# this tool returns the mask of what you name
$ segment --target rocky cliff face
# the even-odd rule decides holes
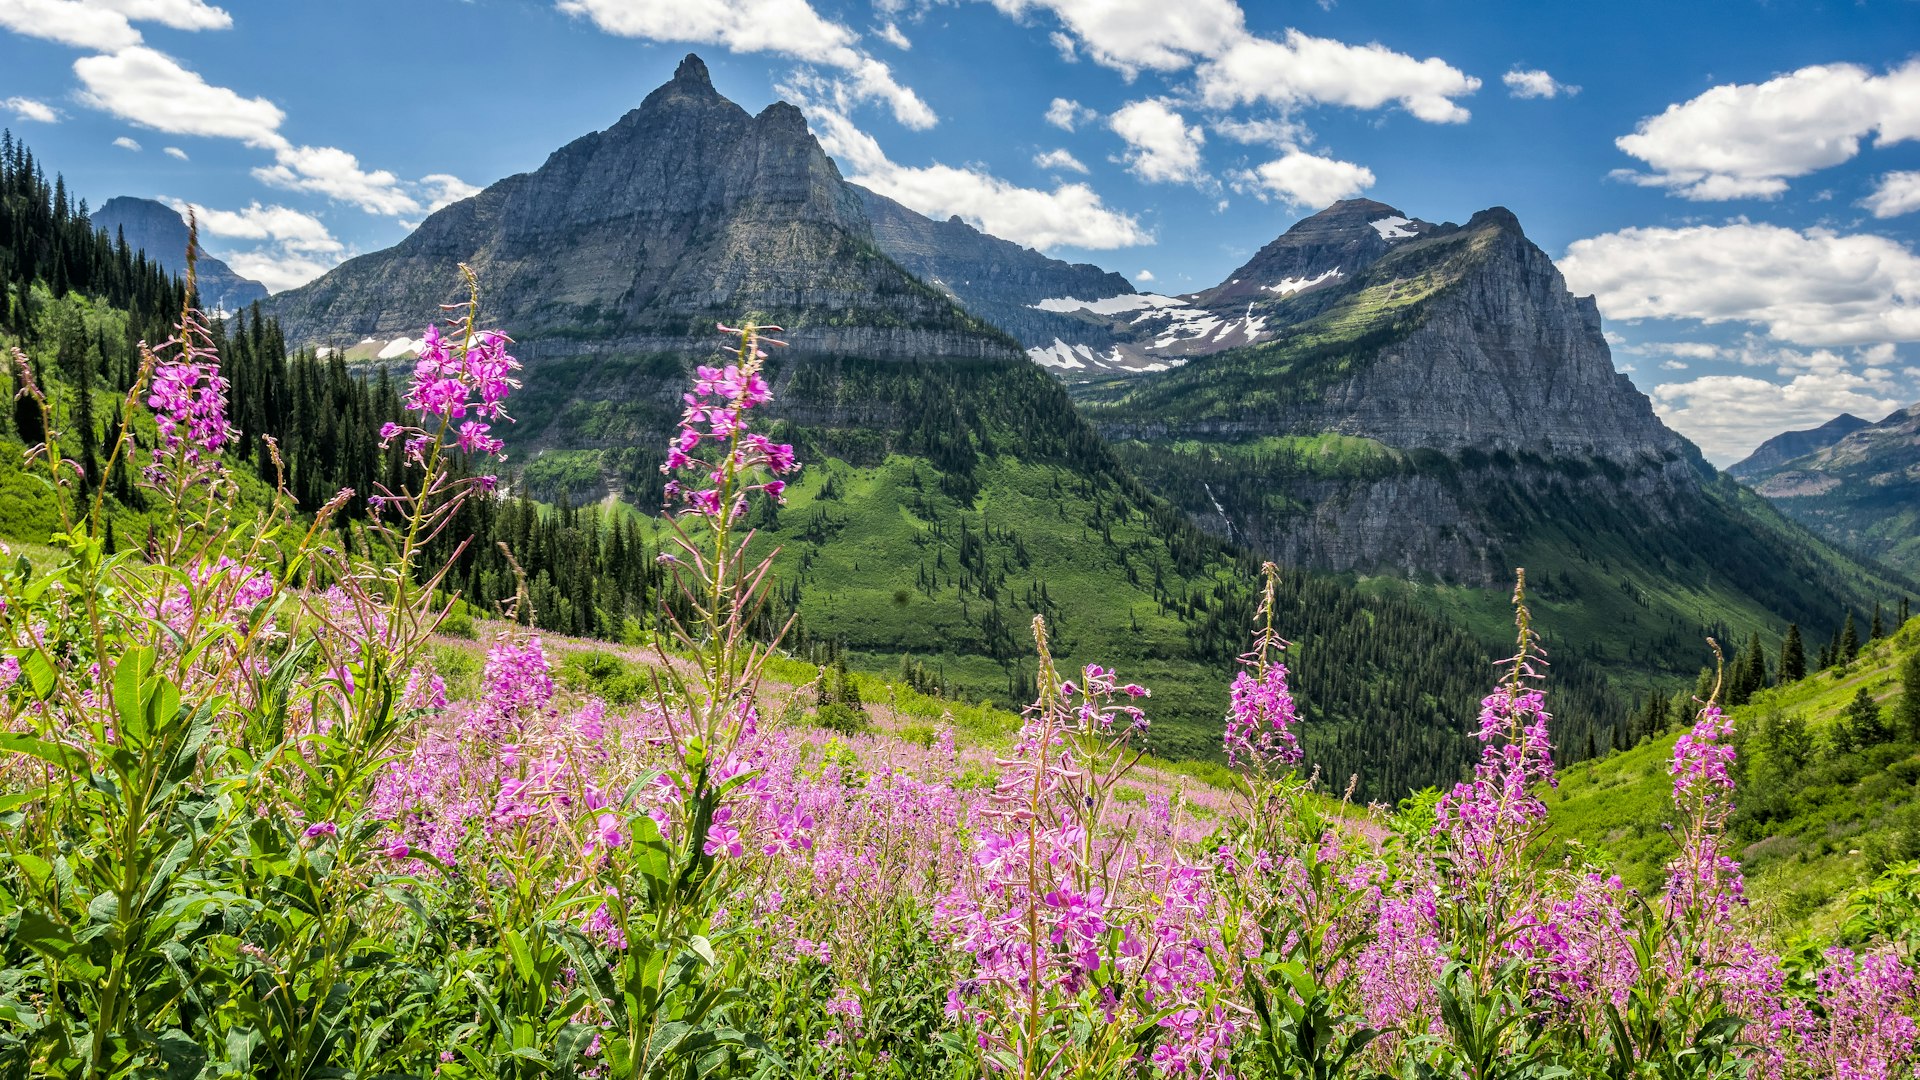
[[[155,200],[124,196],[112,197],[89,215],[94,228],[106,230],[110,236],[124,236],[130,249],[143,252],[171,274],[184,275],[189,233],[185,219],[174,209]],[[241,277],[222,261],[207,254],[203,247],[197,254],[196,277],[202,304],[210,310],[236,312],[269,296],[262,283]]]
[[[1869,426],[1871,422],[1851,414],[1842,414],[1816,428],[1785,432],[1766,440],[1745,459],[1725,470],[1728,474],[1745,481],[1762,479],[1793,460],[1834,445],[1854,432]]]
[[[1015,355],[1014,344],[893,263],[876,244],[859,193],[843,181],[793,106],[777,102],[755,116],[717,94],[700,59],[689,55],[672,78],[611,127],[562,146],[535,172],[513,176],[434,214],[397,247],[349,261],[315,282],[276,297],[273,306],[293,343],[381,338],[417,329],[437,305],[460,298],[451,267],[462,261],[473,267],[483,284],[490,320],[513,327],[533,356],[709,350],[712,323],[756,313],[787,327],[794,352],[909,359],[985,358]]]
[[[877,244],[892,259],[927,283],[942,291],[970,312],[1013,335],[1029,348],[1048,346],[1065,335],[1077,343],[1099,347],[1110,344],[1111,335],[1088,333],[1083,321],[1036,306],[1050,299],[1072,297],[1090,301],[1134,295],[1136,289],[1122,276],[1089,264],[1071,264],[977,230],[956,217],[937,222],[877,193],[852,184],[860,196]]]

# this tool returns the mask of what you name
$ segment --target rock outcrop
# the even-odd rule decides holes
[[[785,326],[794,352],[908,359],[995,358],[1018,354],[1014,343],[906,272],[877,246],[860,196],[822,151],[798,108],[777,102],[754,116],[716,92],[703,62],[689,54],[669,81],[608,129],[581,137],[553,153],[538,170],[502,179],[479,194],[438,211],[394,248],[350,260],[316,281],[276,297],[273,305],[294,344],[383,338],[417,329],[437,305],[461,298],[451,267],[465,261],[483,283],[489,319],[513,327],[532,357],[637,352],[710,351],[712,324],[756,314]]]
[[[145,252],[148,258],[170,273],[184,276],[189,233],[185,219],[171,207],[155,200],[126,196],[112,197],[89,215],[92,224],[117,239],[123,236],[131,250]],[[222,261],[207,254],[203,245],[197,253],[196,278],[202,305],[213,311],[236,312],[268,297],[267,289],[259,282],[240,276]]]

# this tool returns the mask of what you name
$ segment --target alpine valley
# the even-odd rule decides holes
[[[1514,566],[1526,566],[1556,668],[1570,752],[1614,741],[1633,698],[1699,670],[1705,636],[1778,639],[1790,621],[1823,628],[1914,586],[1812,534],[1709,466],[1613,365],[1593,300],[1572,296],[1549,258],[1500,207],[1437,225],[1368,199],[1342,202],[1299,222],[1214,288],[1178,298],[1137,292],[1120,275],[1057,260],[846,183],[791,104],[750,114],[714,91],[701,60],[689,55],[673,78],[610,128],[572,141],[539,167],[435,213],[395,248],[357,258],[268,304],[294,345],[405,355],[423,312],[458,298],[452,264],[469,263],[484,284],[489,319],[514,331],[529,382],[512,435],[523,491],[549,501],[659,504],[659,464],[689,366],[713,356],[712,325],[751,315],[787,328],[774,382],[779,413],[808,466],[785,508],[756,522],[780,554],[781,597],[810,639],[867,667],[921,672],[953,691],[1022,698],[1029,677],[1023,627],[1036,612],[1056,622],[1068,655],[1108,656],[1156,686],[1156,749],[1173,754],[1205,753],[1205,725],[1222,704],[1198,688],[1230,661],[1249,603],[1241,582],[1261,558],[1289,566],[1298,682],[1333,770],[1378,795],[1453,775],[1474,690],[1402,676],[1434,669],[1437,653],[1500,655]]]

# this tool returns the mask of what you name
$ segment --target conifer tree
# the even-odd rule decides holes
[[[1806,657],[1799,626],[1795,623],[1790,624],[1781,648],[1778,669],[1778,683],[1782,685],[1802,679],[1806,676]]]
[[[1864,749],[1886,742],[1890,734],[1885,722],[1882,707],[1865,686],[1861,686],[1847,707],[1838,727],[1846,729],[1852,747]]]
[[[1901,697],[1895,711],[1896,727],[1909,740],[1920,741],[1920,647],[1907,655],[1901,670]]]
[[[1838,642],[1835,664],[1848,664],[1857,658],[1861,645],[1855,625],[1853,613],[1848,611]]]
[[[1876,641],[1885,636],[1881,604],[1876,601],[1870,625],[1868,641]]]

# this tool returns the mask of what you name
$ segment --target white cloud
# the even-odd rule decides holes
[[[1188,68],[1195,56],[1211,56],[1245,34],[1243,13],[1233,0],[1184,0],[1176,4],[1160,0],[991,0],[996,8],[1018,18],[1037,8],[1053,11],[1070,37],[1090,58],[1131,78],[1141,70],[1176,71]]]
[[[1628,229],[1574,242],[1560,265],[1573,291],[1594,293],[1605,316],[1617,319],[1692,319],[1707,323],[1746,323],[1764,326],[1775,339],[1806,345],[1838,345],[1920,340],[1920,256],[1893,240],[1873,235],[1844,236],[1816,229],[1799,232],[1778,226],[1740,222],[1723,226]]]
[[[209,236],[231,239],[272,241],[291,251],[306,254],[338,254],[345,250],[344,245],[332,236],[324,223],[312,215],[280,205],[264,206],[257,201],[238,211],[227,211],[196,206],[177,200],[171,200],[171,205],[183,215],[191,208],[202,233]]]
[[[278,293],[313,281],[337,265],[340,260],[315,258],[295,255],[273,247],[252,250],[231,252],[222,256],[222,260],[241,276],[261,282],[272,293]]]
[[[1148,283],[1155,280],[1155,276],[1150,270],[1142,269],[1135,273],[1134,280],[1141,283]]]
[[[1524,99],[1549,99],[1562,95],[1570,96],[1578,93],[1581,87],[1560,82],[1543,70],[1513,68],[1502,77],[1512,97]]]
[[[279,131],[286,114],[266,98],[247,98],[228,88],[212,85],[173,58],[141,45],[110,54],[80,58],[72,65],[83,86],[81,99],[91,106],[140,125],[166,133],[233,139],[274,153],[275,163],[252,169],[253,177],[271,186],[319,194],[353,204],[370,213],[395,216],[420,213],[422,195],[437,202],[446,192],[465,189],[466,185],[442,173],[417,183],[406,182],[388,170],[362,168],[356,156],[340,148],[294,145]]]
[[[1787,189],[1787,180],[1847,161],[1859,152],[1862,137],[1876,133],[1879,147],[1920,136],[1920,59],[1880,76],[1855,64],[1813,65],[1759,84],[1724,84],[1642,121],[1633,133],[1614,140],[1619,149],[1649,165],[1651,173],[1620,172],[1616,176],[1696,200],[1778,196]]]
[[[139,152],[142,146],[135,140],[126,136],[115,137],[112,145],[124,149],[135,152]]]
[[[393,172],[382,169],[364,171],[355,155],[334,147],[288,146],[279,151],[274,165],[253,168],[252,176],[270,186],[319,194],[358,206],[369,213],[394,216],[419,213],[421,205]]]
[[[1037,168],[1076,172],[1084,175],[1090,170],[1071,153],[1062,147],[1045,153],[1036,154],[1033,161]]]
[[[1124,157],[1129,171],[1146,182],[1196,182],[1206,177],[1199,154],[1205,137],[1200,126],[1190,124],[1163,99],[1148,99],[1128,103],[1109,118],[1109,126],[1129,145]]]
[[[1662,370],[1677,371],[1686,370],[1690,367],[1686,362],[1678,360],[1668,360],[1662,362],[1660,366]]]
[[[224,10],[197,0],[85,0],[90,6],[112,10],[131,20],[157,22],[176,29],[188,30],[229,29],[232,24],[231,16]]]
[[[1226,107],[1263,101],[1285,109],[1308,104],[1331,104],[1373,110],[1396,102],[1417,118],[1432,123],[1462,123],[1471,113],[1452,99],[1475,93],[1481,82],[1435,57],[1419,60],[1376,44],[1357,46],[1288,30],[1284,42],[1245,36],[1198,68],[1199,92],[1209,106]]]
[[[56,123],[60,116],[52,107],[36,99],[16,96],[0,99],[0,108],[10,111],[20,120],[44,123]]]
[[[224,29],[231,26],[231,17],[223,10],[196,0],[0,0],[0,26],[21,34],[85,49],[113,52],[139,45],[144,40],[131,21],[152,21],[183,30]]]
[[[427,189],[429,196],[428,212],[434,211],[477,194],[484,190],[450,174],[429,174],[421,179],[420,184]]]
[[[1072,132],[1078,123],[1098,118],[1098,112],[1073,100],[1056,97],[1051,102],[1045,116],[1046,121],[1053,126]]]
[[[1211,121],[1212,129],[1220,135],[1241,143],[1270,145],[1285,150],[1292,150],[1311,140],[1305,126],[1287,118],[1260,118],[1243,120],[1230,117],[1218,117]]]
[[[1920,171],[1889,172],[1880,178],[1874,191],[1863,200],[1863,205],[1879,218],[1894,217],[1920,208]]]
[[[830,104],[808,101],[805,86],[781,86],[779,92],[805,107],[818,140],[854,181],[936,219],[955,215],[994,235],[1044,250],[1062,246],[1104,250],[1152,243],[1152,236],[1134,216],[1109,208],[1090,186],[1080,182],[1059,184],[1049,191],[1016,186],[975,167],[954,167],[938,163],[920,168],[893,163],[872,136],[856,127],[842,111]]]
[[[1264,199],[1275,195],[1290,206],[1320,208],[1342,199],[1357,195],[1374,184],[1374,174],[1364,166],[1293,150],[1279,158],[1233,174],[1232,185],[1235,190]]]
[[[171,146],[167,146],[163,148],[163,153],[178,160],[185,161],[189,160],[187,153],[183,150],[177,147]]]
[[[898,83],[887,64],[854,47],[859,36],[846,26],[824,17],[805,0],[558,0],[556,7],[565,14],[585,17],[607,34],[651,40],[723,45],[731,51],[745,53],[770,52],[846,71],[858,99],[884,101],[900,123],[916,130],[933,127],[938,117],[913,90]]]
[[[149,128],[168,133],[237,139],[255,147],[276,149],[286,144],[277,131],[286,114],[265,98],[247,98],[227,88],[213,86],[166,55],[141,45],[106,55],[82,57],[72,65],[83,86],[81,99],[91,106]]]
[[[876,36],[897,48],[906,51],[912,49],[912,43],[894,22],[888,22],[876,31]]]
[[[1077,63],[1078,59],[1077,51],[1072,38],[1065,34],[1057,31],[1049,35],[1050,43],[1054,46],[1063,62],[1068,63]]]
[[[1067,36],[1062,54],[1075,45],[1091,59],[1131,79],[1142,71],[1172,73],[1196,68],[1199,95],[1209,107],[1219,108],[1264,101],[1286,109],[1311,103],[1376,108],[1396,101],[1420,119],[1436,122],[1463,122],[1469,114],[1451,99],[1473,93],[1481,83],[1437,58],[1419,60],[1375,44],[1357,46],[1287,30],[1283,41],[1257,37],[1247,31],[1243,10],[1232,0],[990,0],[997,9],[1018,19],[1043,10],[1058,18]]]
[[[312,281],[343,260],[348,250],[317,217],[280,205],[262,206],[257,200],[241,210],[233,211],[193,207],[203,240],[209,238],[258,242],[259,246],[243,250],[217,252],[238,274],[259,281],[274,293]],[[184,215],[189,209],[188,204],[174,199],[171,204]]]
[[[1901,406],[1902,402],[1888,393],[1894,389],[1887,380],[1841,367],[1804,372],[1781,384],[1746,375],[1711,375],[1655,387],[1650,395],[1660,418],[1699,445],[1708,458],[1723,467],[1745,457],[1756,445],[1781,432],[1817,426],[1844,412],[1877,418]]]
[[[142,39],[123,14],[84,0],[0,0],[0,25],[17,33],[80,48],[109,51],[122,49],[138,45]]]
[[[1719,358],[1722,353],[1721,348],[1713,344],[1701,342],[1651,342],[1635,347],[1635,351],[1646,353],[1672,356],[1696,360],[1709,360]]]

